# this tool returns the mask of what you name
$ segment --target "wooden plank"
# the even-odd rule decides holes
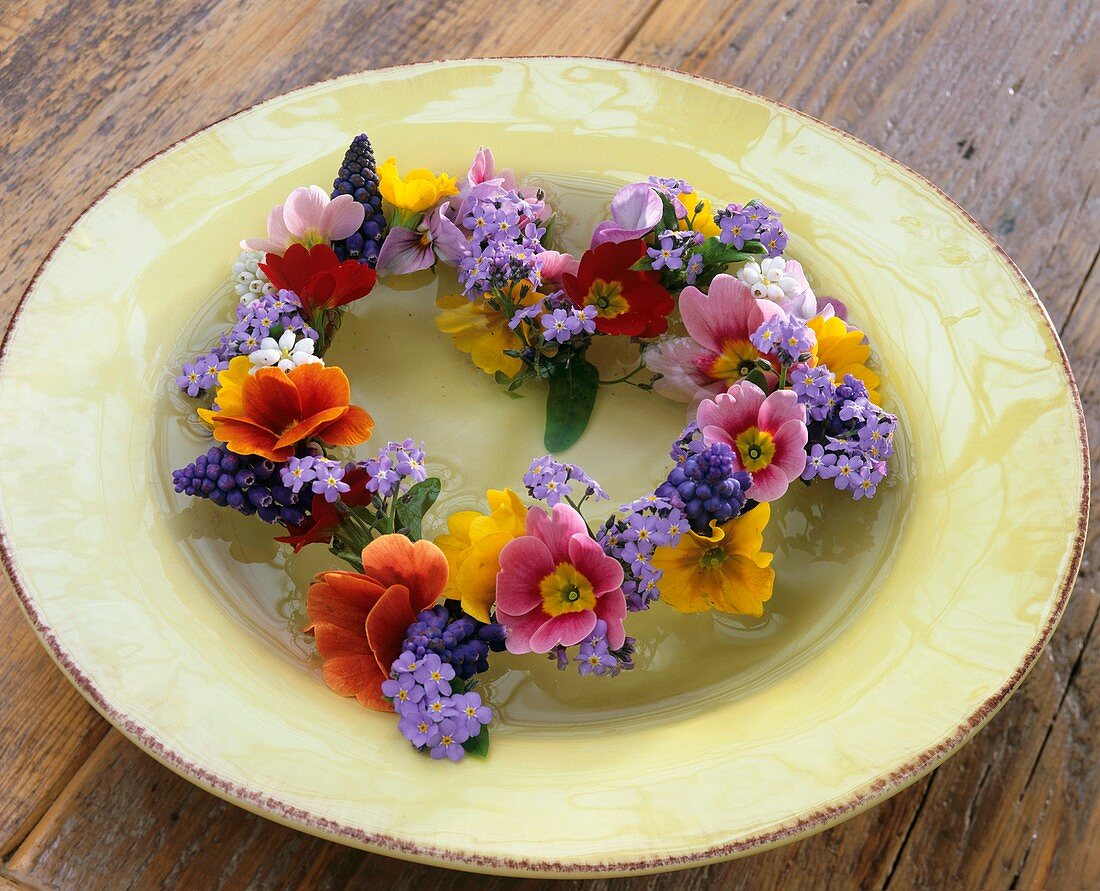
[[[32,632],[5,581],[0,586],[0,625],[7,629],[0,678],[0,857],[10,852],[39,818],[108,729],[106,724],[59,672]]]

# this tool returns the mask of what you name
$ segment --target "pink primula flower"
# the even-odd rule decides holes
[[[649,370],[664,376],[653,385],[656,391],[667,398],[688,403],[723,391],[750,373],[761,354],[751,343],[750,337],[764,321],[783,312],[773,301],[753,298],[748,286],[733,276],[723,274],[715,277],[707,294],[692,286],[685,288],[678,299],[681,316],[690,337],[664,341],[646,351],[645,360]]]
[[[275,207],[268,216],[268,237],[244,239],[240,244],[243,249],[282,255],[291,244],[299,243],[308,248],[346,238],[355,233],[364,221],[365,208],[350,195],[340,195],[333,199],[322,188],[315,186],[295,188],[283,204]]]
[[[724,442],[734,450],[735,469],[751,472],[753,481],[748,496],[759,502],[773,502],[784,494],[789,484],[799,477],[805,468],[806,460],[805,448],[808,438],[804,408],[792,390],[779,390],[766,397],[762,390],[750,382],[743,381],[730,387],[728,391],[701,402],[697,415],[697,422],[705,443]]]
[[[592,632],[599,618],[607,624],[607,643],[612,650],[621,648],[625,641],[624,621],[627,609],[622,586],[624,575],[621,564],[604,553],[600,545],[591,538],[580,514],[567,504],[557,503],[549,516],[541,507],[532,507],[526,517],[526,534],[510,541],[501,552],[496,587],[496,617],[507,629],[507,650],[515,654],[548,652],[557,645],[570,646],[579,643]]]

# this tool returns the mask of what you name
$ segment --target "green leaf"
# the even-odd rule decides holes
[[[487,726],[482,726],[477,736],[467,739],[462,745],[463,749],[471,756],[483,758],[487,757],[489,749],[489,732]]]
[[[546,406],[546,424],[544,444],[551,453],[563,451],[577,442],[587,426],[594,406],[599,384],[599,373],[597,368],[580,355],[574,355],[562,363],[557,363],[550,367],[549,388]]]
[[[494,380],[499,385],[505,386],[509,384],[512,379],[502,371],[499,370],[494,373]]]
[[[751,255],[757,255],[766,253],[766,247],[758,240],[751,240],[744,243],[742,251]]]
[[[673,205],[670,199],[663,193],[654,189],[661,199],[663,208],[662,219],[661,224],[664,230],[678,230],[678,219]]]
[[[356,571],[360,573],[364,571],[361,561],[361,551],[357,553],[345,544],[340,538],[335,537],[329,550],[333,555],[347,563]]]
[[[754,368],[744,377],[747,381],[754,384],[766,393],[768,389],[766,378],[759,368]]]
[[[396,505],[396,517],[401,529],[405,529],[409,537],[415,541],[421,538],[423,517],[435,502],[441,492],[441,481],[437,478],[431,477],[411,487],[405,495],[401,496]]]

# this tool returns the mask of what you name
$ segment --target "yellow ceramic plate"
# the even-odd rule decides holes
[[[989,237],[932,186],[872,148],[803,115],[742,91],[681,74],[601,60],[543,59],[432,64],[364,73],[284,95],[194,135],[132,172],[78,221],[37,276],[8,335],[0,380],[0,469],[5,563],[37,632],[76,685],[122,731],[174,770],[235,803],[307,831],[387,854],[476,870],[554,874],[661,870],[744,854],[823,828],[895,792],[951,753],[1005,701],[1051,634],[1076,574],[1085,521],[1088,467],[1080,406],[1065,357],[1033,290]],[[261,523],[174,495],[169,474],[205,448],[171,377],[177,362],[208,344],[234,301],[227,274],[240,237],[263,234],[266,212],[298,184],[330,183],[350,135],[368,130],[380,155],[461,174],[480,143],[491,144],[499,160],[542,184],[561,211],[567,244],[577,250],[617,185],[654,173],[681,176],[715,199],[759,197],[780,210],[817,292],[842,297],[869,334],[881,367],[886,404],[903,418],[897,479],[868,504],[817,486],[780,502],[769,535],[780,580],[765,620],[750,624],[656,608],[631,625],[640,642],[639,669],[610,682],[557,673],[544,659],[497,659],[487,687],[501,714],[490,758],[453,767],[414,754],[392,722],[326,690],[299,627],[301,586],[314,570],[334,563],[321,546],[292,560]],[[476,504],[486,486],[515,485],[541,444],[541,398],[507,399],[433,328],[433,299],[452,284],[425,277],[381,286],[353,310],[330,357],[350,372],[356,397],[377,419],[376,439],[423,438],[447,487],[441,513]],[[627,387],[603,391],[590,432],[570,454],[623,501],[657,483],[684,408]]]

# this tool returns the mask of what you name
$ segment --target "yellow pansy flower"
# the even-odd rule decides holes
[[[387,202],[400,210],[417,213],[422,212],[434,206],[443,198],[457,193],[458,189],[454,178],[444,173],[436,174],[429,170],[421,168],[412,170],[404,177],[400,177],[395,158],[391,157],[378,170],[380,193]]]
[[[694,217],[691,228],[695,231],[700,233],[706,237],[716,236],[720,234],[720,229],[713,219],[713,210],[709,200],[700,198],[696,192],[679,194],[678,198],[685,207],[689,220]],[[701,201],[703,206],[699,213],[695,215],[695,208]],[[681,220],[680,228],[687,229],[688,225],[686,220]]]
[[[501,551],[508,542],[525,534],[526,509],[515,492],[506,490],[488,490],[489,513],[462,511],[451,514],[447,521],[449,532],[436,538],[435,543],[446,556],[450,570],[445,595],[460,600],[463,611],[483,622],[490,622],[490,608],[495,601],[496,583]]]
[[[199,408],[197,413],[204,424],[213,429],[213,418],[223,409],[234,415],[243,414],[243,383],[248,376],[252,366],[248,356],[237,356],[229,362],[229,366],[218,374],[216,391],[214,401],[219,410]]]
[[[810,363],[815,366],[823,363],[835,375],[837,384],[841,383],[845,375],[849,374],[863,382],[868,391],[868,398],[877,405],[881,401],[877,388],[881,382],[879,376],[867,367],[871,349],[862,330],[850,329],[843,320],[835,316],[828,319],[816,316],[806,323],[816,336],[816,344],[812,347]]]
[[[713,525],[710,536],[687,532],[677,546],[656,548],[651,565],[663,572],[660,582],[661,601],[680,612],[698,612],[714,609],[728,613],[760,617],[763,613],[763,605],[772,595],[775,573],[770,567],[773,555],[762,551],[763,542],[762,533],[770,518],[769,503],[761,503],[750,511],[721,525]]]
[[[524,346],[520,338],[508,325],[509,318],[482,299],[472,301],[461,295],[447,295],[437,299],[437,307],[443,311],[435,319],[436,326],[442,333],[450,335],[457,349],[470,355],[475,365],[487,374],[492,375],[499,371],[511,378],[520,371],[523,364],[520,359],[503,354],[505,350],[519,350]],[[517,307],[525,307],[543,299],[545,295],[538,293],[526,282],[512,288],[512,295]],[[524,295],[517,300],[517,293],[523,291]]]

